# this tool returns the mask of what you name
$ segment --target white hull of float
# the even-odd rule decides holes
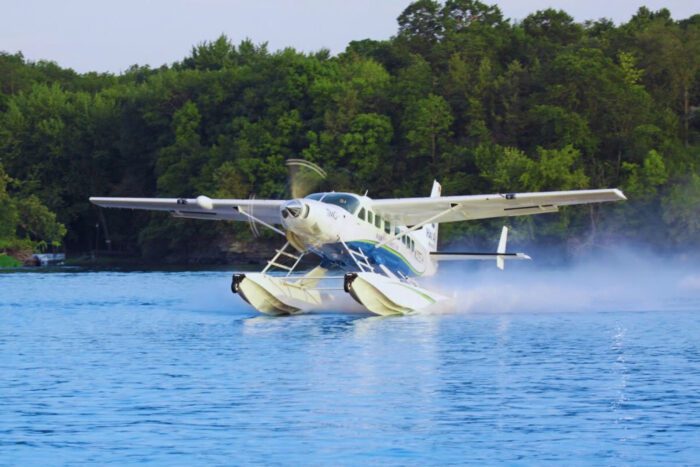
[[[325,272],[324,268],[317,267],[304,277],[275,276],[261,273],[234,274],[232,286],[232,291],[240,295],[243,299],[260,312],[273,316],[299,314],[319,306],[328,301],[328,295],[317,288],[318,281],[322,279]]]
[[[429,310],[437,305],[446,304],[449,299],[447,297],[397,279],[370,272],[349,273],[345,277],[345,290],[358,302],[372,312],[381,316],[402,315]]]

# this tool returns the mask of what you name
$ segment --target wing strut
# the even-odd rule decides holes
[[[251,221],[259,223],[264,226],[276,232],[277,233],[286,237],[286,234],[282,231],[271,225],[252,215],[246,212],[238,206],[234,206],[233,209],[245,216]]]
[[[462,207],[460,204],[453,204],[451,207],[429,218],[414,225],[408,229],[404,231],[391,235],[386,239],[375,246],[376,249],[387,244],[397,238],[399,238],[407,234],[419,229],[425,225],[432,223],[439,218],[444,216],[452,212],[457,210]]]

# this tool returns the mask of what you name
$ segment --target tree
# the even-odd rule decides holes
[[[539,59],[544,59],[553,55],[558,50],[566,46],[580,41],[583,35],[583,27],[579,24],[575,23],[573,18],[564,11],[550,8],[544,10],[540,10],[527,16],[522,22],[522,26],[525,32],[534,42]]]
[[[26,198],[16,200],[15,202],[18,214],[18,221],[17,228],[19,236],[24,236],[42,244],[59,247],[67,231],[65,226],[56,220],[56,214],[50,211],[37,197],[32,195]]]
[[[475,24],[480,24],[489,27],[496,26],[502,24],[503,18],[501,11],[496,5],[488,5],[477,0],[447,0],[444,5],[441,11],[442,19],[445,29],[454,32],[464,30]]]
[[[663,219],[666,224],[672,239],[677,245],[681,245],[685,248],[692,246],[698,246],[700,235],[700,176],[697,174],[692,174],[682,183],[674,185],[669,194],[663,200]]]
[[[56,214],[52,212],[34,195],[26,197],[13,196],[8,189],[12,184],[16,187],[20,185],[17,181],[11,179],[0,164],[0,250],[16,254],[24,250],[42,249],[46,246],[59,247],[67,232],[65,226],[56,220]]]
[[[199,129],[201,117],[195,104],[189,101],[173,115],[173,123],[174,143],[160,150],[156,168],[158,175],[158,189],[160,194],[166,196],[186,196],[192,192],[191,178],[199,172],[206,156],[205,151],[200,142]]]
[[[216,40],[209,42],[205,41],[192,48],[190,57],[186,58],[182,63],[184,67],[202,70],[218,70],[232,65],[236,59],[236,49],[227,36],[221,35]]]
[[[648,200],[654,197],[658,194],[658,189],[668,181],[668,173],[661,155],[656,151],[652,149],[648,153],[641,166],[637,164],[628,162],[623,163],[623,169],[627,174],[627,179],[624,185],[624,188],[629,197],[639,200]]]
[[[0,240],[8,240],[15,237],[16,227],[19,221],[19,215],[16,206],[12,201],[7,191],[8,185],[11,181],[10,177],[5,173],[1,164],[0,167]]]
[[[482,176],[488,179],[496,189],[502,192],[519,191],[552,191],[578,189],[586,188],[589,181],[580,165],[580,152],[571,146],[567,146],[561,149],[552,149],[536,148],[536,158],[528,157],[523,151],[509,147],[504,148],[496,146],[481,146],[477,152],[477,162]]]
[[[449,134],[453,119],[450,108],[445,99],[431,93],[429,96],[418,101],[412,106],[407,109],[406,122],[407,130],[406,137],[413,150],[412,156],[430,155],[431,162],[436,163],[438,159],[438,152],[440,145],[444,145]]]
[[[410,4],[400,15],[397,19],[399,27],[398,34],[398,39],[407,43],[413,52],[418,53],[424,56],[428,56],[433,46],[441,39],[443,32],[443,25],[440,16],[440,5],[437,1],[431,0],[419,0]]]
[[[617,25],[608,20],[578,23],[564,11],[550,9],[534,12],[519,23],[504,18],[498,7],[474,0],[420,0],[408,5],[398,18],[397,36],[384,41],[354,40],[343,53],[333,56],[327,49],[308,54],[290,48],[269,52],[266,45],[245,40],[235,45],[225,35],[196,45],[180,63],[157,68],[135,65],[122,74],[78,73],[48,61],[30,62],[18,54],[0,53],[0,159],[12,182],[5,182],[7,203],[0,203],[1,234],[34,244],[56,236],[49,213],[69,230],[63,241],[70,252],[93,249],[95,222],[103,223],[88,196],[165,196],[286,197],[286,159],[303,156],[325,168],[333,178],[324,189],[372,189],[371,196],[415,196],[426,191],[434,177],[442,182],[446,194],[620,186],[629,194],[629,202],[600,210],[562,210],[562,216],[539,216],[520,224],[549,242],[589,238],[591,230],[652,242],[663,249],[692,229],[694,177],[699,173],[700,107],[700,15],[674,21],[669,11],[641,8],[629,22]],[[105,216],[115,248],[158,256],[184,254],[195,259],[205,248],[252,248],[245,227],[171,221],[155,213],[111,211]],[[447,226],[443,239],[467,233],[483,240],[488,222]],[[670,231],[652,227],[665,215]]]
[[[651,90],[675,103],[675,108],[679,110],[683,117],[683,137],[685,145],[689,146],[689,128],[691,116],[691,103],[692,89],[696,84],[700,68],[700,24],[689,24],[685,29],[675,24],[670,24],[663,18],[651,20],[651,24],[639,33],[637,37],[640,48],[644,51],[643,55],[644,59],[641,64],[645,69],[644,80]]]
[[[390,178],[381,176],[390,173],[389,155],[391,150],[390,145],[393,134],[393,130],[390,119],[386,116],[375,114],[361,114],[356,117],[351,126],[350,131],[341,137],[341,145],[340,154],[345,160],[344,164],[350,167],[358,179],[364,182],[368,186],[373,185],[381,178]]]

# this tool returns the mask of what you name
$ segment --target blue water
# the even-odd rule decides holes
[[[323,313],[286,318],[263,318],[228,292],[228,272],[160,272],[26,273],[0,274],[0,465],[107,463],[322,465],[372,464],[408,465],[573,463],[603,465],[700,464],[700,307],[622,311],[610,308],[563,313],[550,305],[539,311],[484,309],[458,310],[454,313],[381,319],[364,314]]]

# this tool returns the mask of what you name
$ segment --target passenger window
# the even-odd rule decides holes
[[[384,229],[387,234],[391,234],[391,223],[389,221],[385,221],[385,224]]]
[[[399,226],[394,226],[394,234],[398,236],[400,232],[400,231],[398,227]]]
[[[371,225],[374,221],[374,218],[373,220],[374,215],[372,211],[368,211],[367,214],[367,220]]]
[[[382,228],[382,220],[380,216],[378,215],[376,215],[375,218],[375,226],[380,229]]]
[[[410,242],[410,247],[413,252],[415,249],[415,245],[413,239],[411,239]]]
[[[365,209],[363,208],[361,208],[358,214],[358,217],[362,220],[364,221],[365,219]]]

